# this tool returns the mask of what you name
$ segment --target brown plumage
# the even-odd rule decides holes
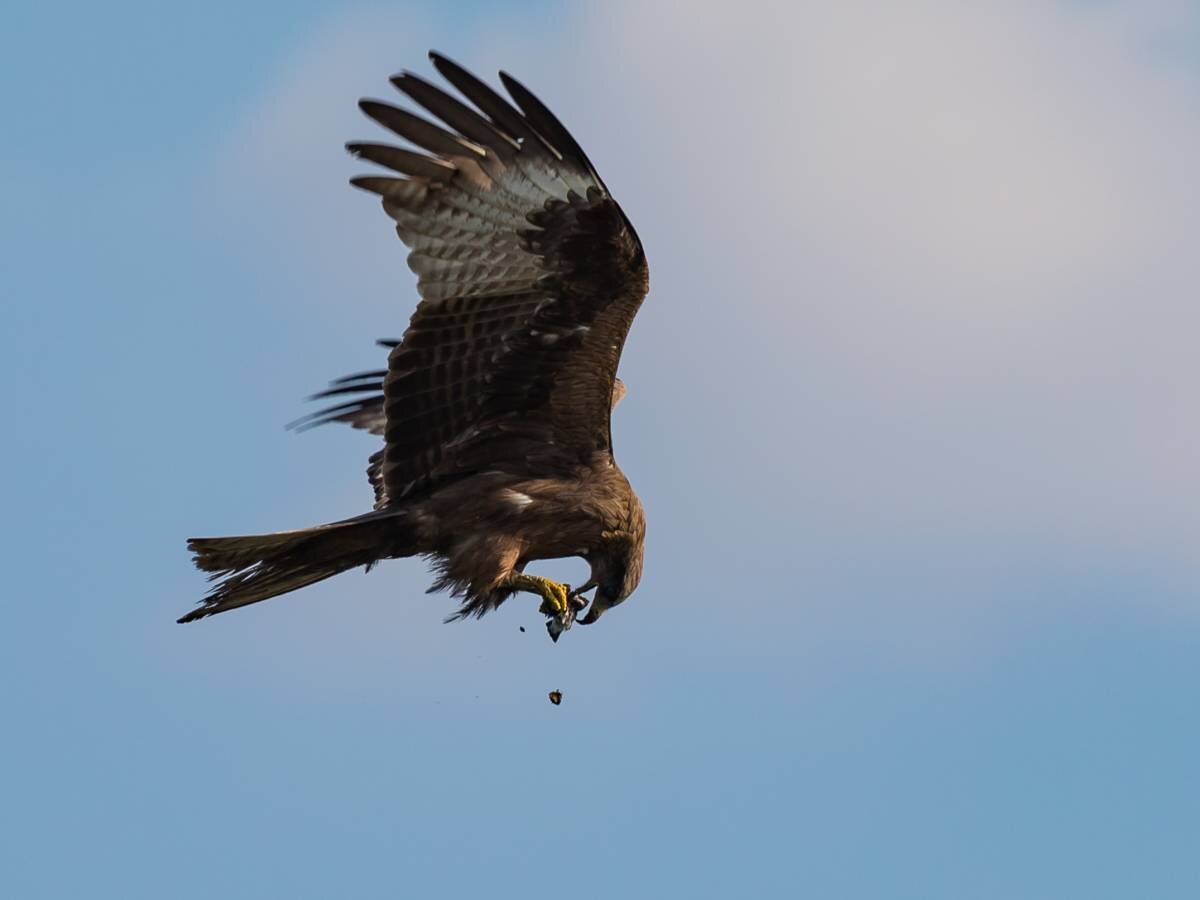
[[[448,589],[461,600],[454,618],[483,615],[518,590],[540,594],[553,638],[570,625],[587,602],[579,594],[597,589],[582,622],[588,623],[630,595],[640,581],[645,524],[641,505],[613,458],[609,413],[625,392],[616,372],[625,337],[649,285],[645,256],[637,235],[576,141],[542,103],[509,75],[500,75],[513,104],[448,59],[431,53],[434,65],[472,106],[410,73],[395,76],[392,84],[448,127],[379,101],[360,101],[362,111],[418,149],[372,143],[349,143],[348,150],[397,174],[356,177],[351,183],[378,196],[406,246],[422,299],[402,340],[379,342],[390,349],[386,368],[340,379],[316,397],[350,398],[292,424],[300,429],[338,420],[383,436],[385,446],[371,457],[368,476],[375,493],[375,511],[341,522],[298,531],[258,536],[190,539],[195,562],[218,583],[181,623],[263,600],[380,559],[424,555],[433,561],[440,577],[432,589]],[[589,583],[574,591],[523,571],[534,560],[580,555],[592,565]]]

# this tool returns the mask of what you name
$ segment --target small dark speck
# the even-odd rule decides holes
[[[525,629],[524,626],[519,626],[519,628],[520,632],[525,633]]]
[[[550,701],[553,705],[557,705],[561,704],[563,695],[560,690],[552,690],[548,696]]]

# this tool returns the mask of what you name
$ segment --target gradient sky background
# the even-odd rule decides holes
[[[818,4],[614,2],[595,4],[116,3],[29,4],[7,11],[0,41],[0,190],[4,468],[0,896],[18,898],[502,897],[1189,898],[1200,896],[1200,414],[1200,245],[1200,12],[1194,2]],[[414,283],[384,214],[344,181],[361,170],[341,144],[380,134],[354,107],[359,95],[391,96],[387,75],[406,66],[426,74],[432,46],[488,77],[504,66],[532,87],[573,129],[636,224],[650,254],[652,289],[622,361],[631,392],[615,417],[617,452],[650,514],[646,578],[628,605],[551,646],[530,600],[477,623],[442,625],[449,608],[417,561],[393,563],[185,629],[173,623],[205,590],[183,549],[186,536],[304,526],[364,511],[371,497],[362,472],[375,439],[333,427],[297,437],[281,427],[327,379],[380,364],[374,338],[400,335],[415,302]],[[542,568],[573,580],[581,563]]]

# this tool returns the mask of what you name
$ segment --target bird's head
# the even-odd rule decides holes
[[[643,548],[642,535],[638,534],[616,542],[603,553],[592,559],[592,577],[596,584],[595,594],[584,615],[577,620],[583,625],[594,623],[607,610],[620,604],[632,594],[639,584],[643,566]]]

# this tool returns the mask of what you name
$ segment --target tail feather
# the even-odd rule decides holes
[[[382,558],[410,555],[415,551],[406,544],[404,522],[399,516],[374,513],[337,523],[299,530],[260,535],[189,539],[188,548],[193,552],[196,568],[212,573],[209,581],[218,581],[197,607],[176,621],[184,623],[254,603],[296,590],[358,566],[368,566]]]

